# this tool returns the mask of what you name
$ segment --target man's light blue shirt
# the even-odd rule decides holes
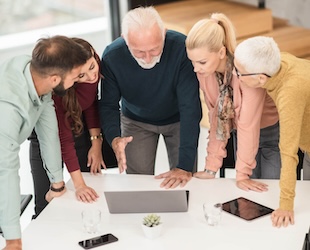
[[[21,238],[21,232],[19,220],[20,214],[20,180],[18,172],[20,165],[19,154],[20,146],[27,138],[35,127],[39,140],[42,158],[48,175],[52,183],[62,181],[63,177],[60,146],[57,121],[53,104],[51,93],[40,97],[38,95],[35,88],[30,71],[30,56],[19,56],[5,62],[0,68],[0,168],[0,226],[6,239],[16,239]]]

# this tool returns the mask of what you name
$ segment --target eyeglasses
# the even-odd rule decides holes
[[[271,76],[267,74],[263,73],[255,73],[241,74],[235,66],[234,67],[238,80],[241,76],[246,76],[257,75],[261,75],[262,74],[270,78]]]

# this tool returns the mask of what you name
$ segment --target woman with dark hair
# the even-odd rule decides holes
[[[97,104],[98,98],[98,83],[102,77],[99,72],[100,59],[91,44],[84,40],[79,38],[71,38],[77,43],[88,50],[89,54],[89,58],[83,66],[78,80],[62,97],[53,95],[58,123],[62,155],[62,159],[70,175],[74,185],[77,199],[84,202],[94,202],[99,196],[93,188],[87,186],[82,176],[81,172],[89,172],[93,174],[101,173],[101,168],[107,168],[103,159],[103,137],[101,133]],[[41,157],[39,144],[34,130],[30,138],[30,163],[34,182],[35,198],[35,217],[43,210],[48,203],[50,197],[45,197],[46,192],[50,189],[50,183],[44,170],[44,164]]]

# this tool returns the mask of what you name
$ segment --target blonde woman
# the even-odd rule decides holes
[[[250,88],[242,84],[238,79],[239,74],[233,63],[233,57],[236,44],[236,40],[234,28],[231,22],[223,13],[213,13],[210,18],[199,21],[191,29],[186,40],[187,54],[193,65],[208,108],[210,125],[209,138],[204,171],[195,173],[196,178],[210,179],[215,177],[216,173],[220,168],[227,153],[225,148],[232,131],[236,131],[237,136],[236,155],[236,173],[237,186],[244,190],[267,191],[267,185],[261,182],[256,181],[252,179],[280,178],[280,158],[278,145],[279,135],[278,114],[273,102],[263,89]]]

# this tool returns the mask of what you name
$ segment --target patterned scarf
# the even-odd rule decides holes
[[[218,108],[216,138],[219,140],[226,140],[230,138],[230,133],[233,126],[234,111],[233,100],[233,90],[230,85],[232,77],[233,63],[233,59],[232,55],[228,54],[227,56],[226,69],[224,75],[216,71],[216,78],[218,82],[219,86],[219,91],[220,91],[218,99]]]

